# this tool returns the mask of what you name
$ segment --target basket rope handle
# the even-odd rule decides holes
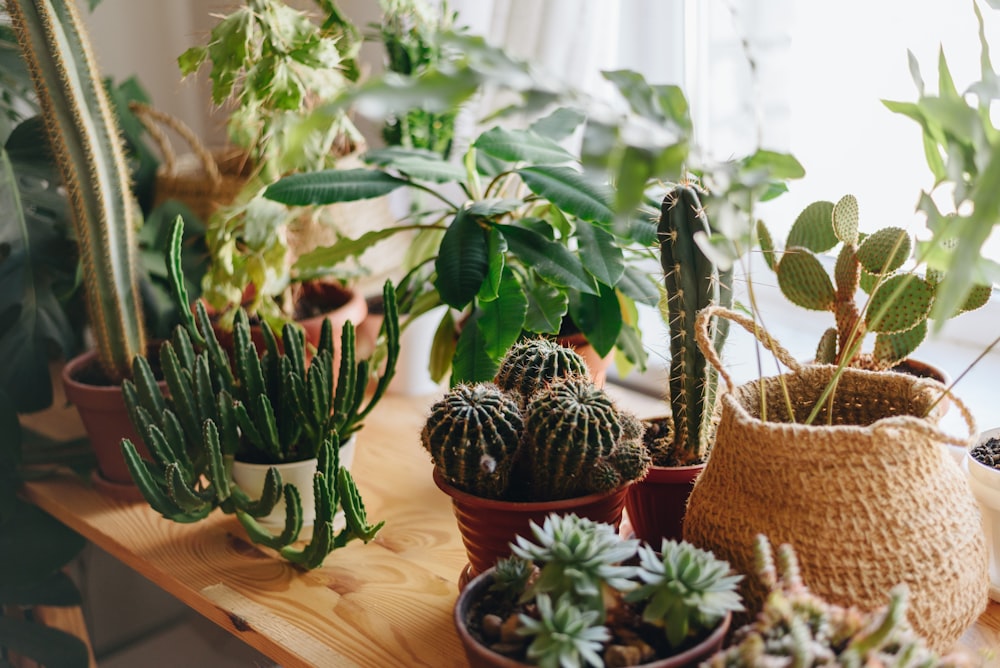
[[[728,389],[733,390],[736,386],[731,376],[724,367],[712,342],[710,332],[710,320],[713,316],[727,319],[740,325],[755,337],[765,348],[773,353],[781,363],[793,371],[801,370],[801,365],[785,348],[757,323],[753,319],[727,308],[717,305],[711,305],[701,310],[696,317],[696,337],[699,348],[708,360],[726,381]]]
[[[961,415],[969,433],[967,437],[961,437],[949,434],[928,421],[914,416],[899,416],[880,421],[874,425],[875,429],[889,429],[893,426],[893,422],[901,423],[908,428],[918,432],[930,438],[963,448],[967,448],[977,433],[976,421],[970,410],[962,400],[951,392],[949,388],[937,380],[926,378],[921,378],[918,383],[928,386],[933,390],[948,396]]]
[[[134,101],[129,104],[130,109],[140,121],[153,139],[162,155],[166,172],[173,173],[175,168],[176,160],[176,155],[161,125],[174,131],[187,142],[200,161],[213,187],[220,183],[221,177],[217,163],[209,151],[191,129],[179,119],[143,103]]]

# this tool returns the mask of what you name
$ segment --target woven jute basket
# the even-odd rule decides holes
[[[969,438],[958,438],[942,432],[936,424],[942,412],[935,402],[946,388],[938,382],[897,373],[846,369],[837,384],[831,410],[825,408],[811,425],[802,424],[837,370],[835,366],[800,365],[766,334],[756,330],[763,342],[792,372],[735,386],[706,338],[700,346],[732,389],[722,396],[722,413],[712,453],[689,498],[683,538],[728,560],[737,573],[756,573],[753,548],[756,534],[765,534],[773,544],[790,543],[799,555],[804,583],[832,603],[872,610],[886,605],[891,587],[904,582],[911,592],[907,617],[934,650],[947,651],[985,609],[988,594],[987,549],[978,508],[965,476],[943,444],[966,445],[976,432],[974,421],[960,399],[950,397],[969,427]],[[749,614],[757,614],[766,591],[749,576],[742,587]],[[747,318],[714,306],[699,315],[701,339],[711,316],[727,317],[754,331]],[[789,421],[785,387],[796,417]]]
[[[249,179],[252,169],[248,156],[244,151],[235,148],[210,151],[188,126],[174,116],[145,104],[134,102],[129,107],[144,126],[161,154],[162,162],[157,172],[154,194],[154,207],[170,199],[179,201],[189,208],[201,221],[206,221],[217,208],[230,204]],[[187,143],[191,151],[179,158],[166,130],[172,131]]]

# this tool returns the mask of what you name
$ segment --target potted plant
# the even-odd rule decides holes
[[[846,195],[837,202],[817,201],[807,206],[798,216],[790,231],[783,250],[776,249],[766,225],[758,220],[757,231],[766,264],[776,274],[780,291],[791,302],[807,309],[833,312],[836,326],[825,330],[818,345],[814,362],[880,370],[890,369],[931,376],[942,382],[948,380],[942,372],[925,371],[927,364],[908,359],[928,334],[928,320],[935,311],[934,304],[944,273],[931,269],[923,277],[902,269],[912,256],[913,243],[906,231],[898,227],[886,227],[867,234],[859,232],[859,206],[854,195]],[[943,313],[945,317],[980,308],[990,300],[991,286],[975,285],[957,311]],[[818,256],[835,248],[841,244],[832,279]],[[865,335],[875,333],[874,347],[870,351],[861,349]],[[867,295],[864,303],[857,302],[859,289]]]
[[[617,526],[620,521],[627,484],[643,475],[648,465],[648,454],[641,441],[642,425],[634,416],[617,408],[604,391],[589,380],[585,362],[575,352],[546,339],[529,339],[511,348],[494,381],[456,385],[432,406],[420,440],[432,457],[435,483],[452,498],[454,511],[469,559],[460,584],[493,565],[498,557],[506,556],[513,537],[527,531],[530,520],[540,521],[549,512],[572,512]]]
[[[303,278],[290,271],[296,256],[319,243],[315,239],[336,236],[345,218],[371,216],[372,209],[356,209],[348,215],[336,215],[330,207],[294,210],[262,197],[262,191],[279,177],[298,172],[328,168],[348,159],[364,140],[345,112],[315,117],[311,111],[354,84],[359,74],[356,58],[361,36],[331,0],[316,0],[325,17],[319,25],[305,12],[278,0],[247,0],[218,20],[206,44],[189,48],[178,59],[182,75],[189,76],[209,63],[213,103],[228,106],[227,131],[246,173],[242,188],[207,218],[205,238],[210,261],[202,282],[202,297],[212,308],[224,340],[240,307],[279,331],[285,322],[296,321],[305,328],[309,342],[315,346],[323,318],[334,317],[338,332],[346,319],[358,326],[367,314],[363,295],[348,286],[361,269],[342,266]],[[256,344],[263,351],[263,336],[255,329]]]
[[[619,536],[613,526],[570,515],[545,516],[543,524],[531,523],[533,541],[522,535],[511,546],[514,555],[474,579],[460,595],[455,605],[455,623],[472,667],[493,666],[690,666],[714,654],[722,645],[733,611],[743,609],[735,586],[743,576],[731,574],[729,564],[689,544],[663,540],[658,551],[646,544]]]
[[[28,63],[45,118],[49,138],[72,209],[72,219],[77,238],[89,322],[93,330],[96,349],[66,363],[62,377],[68,399],[78,408],[98,459],[99,479],[123,483],[129,479],[116,445],[119,439],[130,430],[118,383],[130,374],[131,357],[147,352],[138,281],[135,206],[129,188],[125,160],[106,91],[94,66],[87,37],[73,3],[60,2],[38,6],[34,3],[17,1],[6,3],[24,57]]]
[[[774,665],[790,665],[794,660],[804,665],[872,666],[877,665],[908,665],[946,668],[972,667],[980,664],[971,656],[957,652],[941,658],[930,651],[921,637],[915,633],[906,620],[907,592],[905,585],[894,587],[889,593],[888,604],[878,611],[863,611],[835,605],[812,593],[802,579],[797,556],[790,544],[780,546],[776,560],[766,536],[757,536],[756,553],[758,582],[768,591],[764,607],[752,622],[736,630],[731,644],[701,664],[707,668],[737,668]]]
[[[218,342],[203,304],[197,305],[197,324],[192,318],[161,346],[160,359],[168,392],[160,393],[146,357],[136,356],[134,379],[123,386],[131,417],[153,457],[143,461],[130,439],[121,441],[125,460],[142,494],[156,511],[175,522],[196,522],[218,507],[237,516],[252,540],[280,551],[282,556],[307,568],[316,568],[330,551],[355,538],[370,541],[382,524],[368,525],[362,502],[348,468],[354,434],[385,392],[398,356],[398,324],[393,286],[388,281],[383,294],[388,308],[384,324],[388,352],[385,369],[366,402],[369,372],[368,360],[354,361],[354,328],[348,323],[342,332],[340,369],[334,377],[332,325],[324,324],[319,347],[307,363],[303,333],[289,323],[284,327],[282,351],[268,325],[263,323],[266,351],[260,358],[251,339],[246,311],[238,311],[234,331],[234,363]],[[175,227],[171,269],[178,301],[186,302],[178,263],[180,224]],[[242,477],[238,463],[263,465],[259,481]],[[304,549],[293,546],[303,525],[313,524],[312,540]],[[335,513],[342,509],[344,527],[335,526]],[[305,477],[292,477],[305,468]]]
[[[981,432],[974,443],[968,450],[965,456],[964,465],[969,475],[969,482],[983,516],[986,540],[989,551],[990,598],[995,601],[1000,600],[1000,552],[997,548],[997,541],[1000,536],[1000,429],[994,428]]]

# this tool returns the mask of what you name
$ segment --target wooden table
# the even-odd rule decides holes
[[[467,665],[451,621],[452,608],[457,594],[457,579],[466,559],[448,499],[432,482],[430,460],[418,443],[419,431],[433,397],[387,396],[361,430],[354,472],[372,520],[387,520],[376,540],[366,546],[356,542],[330,555],[322,568],[305,573],[251,543],[235,518],[218,513],[195,525],[180,525],[162,518],[143,503],[126,503],[103,496],[70,473],[25,486],[27,498],[160,587],[283,666],[426,666],[435,668]],[[1000,665],[1000,605],[992,603],[976,625],[967,632],[960,644],[987,657],[987,665]],[[661,407],[656,400],[629,395],[627,405],[639,415],[651,415]]]

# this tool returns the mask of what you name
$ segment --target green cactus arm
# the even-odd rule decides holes
[[[333,481],[337,480],[337,472],[340,467],[340,453],[341,441],[337,432],[333,431],[324,439],[317,453],[317,471],[322,474],[327,481]],[[338,502],[335,498],[333,504],[335,508]]]
[[[196,354],[193,346],[191,337],[184,328],[175,327],[170,339],[161,344],[160,350],[161,368],[164,354],[164,348],[170,348],[175,357],[180,368],[193,369]]]
[[[161,415],[166,409],[166,402],[150,366],[145,356],[137,356],[133,361],[132,382],[137,392],[139,402],[144,406],[154,415]]]
[[[269,515],[282,497],[284,485],[279,470],[275,467],[270,467],[265,475],[264,485],[260,496],[255,502],[241,489],[237,486],[233,486],[231,496],[234,508],[254,518],[259,518]]]
[[[314,359],[309,371],[303,391],[308,393],[308,407],[312,409],[306,412],[309,419],[307,424],[311,424],[318,428],[323,428],[328,424],[332,411],[332,400],[331,385],[328,381],[329,373],[320,369],[324,362],[328,364],[333,361],[325,354]]]
[[[222,454],[226,456],[235,456],[240,449],[241,442],[239,425],[236,415],[236,403],[232,397],[227,391],[223,390],[217,394],[217,422],[220,433],[220,443]]]
[[[849,194],[842,197],[834,206],[832,212],[832,221],[834,233],[841,242],[850,245],[857,245],[859,241],[859,205],[855,196]]]
[[[762,253],[763,258],[767,267],[772,271],[776,271],[777,259],[777,253],[772,235],[763,220],[759,219],[756,224],[756,231],[758,243]]]
[[[836,362],[837,352],[838,332],[836,328],[831,327],[825,330],[819,341],[814,361],[818,364],[832,364]]]
[[[358,538],[366,543],[373,539],[384,525],[384,520],[373,525],[369,524],[365,507],[361,495],[349,470],[341,467],[338,472],[337,481],[338,488],[347,525],[345,531],[350,531],[350,536]]]
[[[366,417],[381,399],[395,374],[400,350],[400,330],[397,297],[393,284],[387,280],[383,286],[383,307],[384,317],[381,331],[384,336],[386,349],[382,374],[379,378],[375,388],[365,408],[354,422],[358,423]]]
[[[193,389],[194,381],[189,369],[193,369],[193,361],[190,367],[185,368],[176,352],[178,348],[169,344],[165,344],[161,348],[160,362],[174,411],[182,426],[189,442],[199,443],[201,436],[201,428],[196,407],[196,402]]]
[[[166,437],[164,433],[159,427],[154,424],[150,424],[145,434],[144,441],[155,462],[164,470],[171,465],[181,465],[181,462],[175,451],[173,446]],[[189,483],[192,476],[189,473]],[[178,446],[184,446],[181,442]]]
[[[884,333],[877,333],[872,355],[879,368],[887,369],[897,365],[914,352],[927,336],[928,325],[926,320],[922,320],[915,326],[909,330],[902,332],[888,334]]]
[[[302,513],[301,498],[295,485],[283,485],[283,497],[285,504],[285,525],[282,533],[276,536],[261,526],[254,517],[247,513],[237,509],[235,513],[239,521],[246,531],[252,542],[279,550],[295,542],[302,528]]]
[[[203,442],[208,458],[208,477],[215,490],[216,499],[221,503],[227,501],[231,493],[231,489],[228,468],[225,464],[220,444],[218,430],[215,423],[210,420],[205,420],[203,427]]]
[[[879,230],[868,236],[858,245],[857,258],[863,268],[871,274],[880,275],[890,274],[898,270],[909,259],[912,249],[912,243],[910,237],[904,229],[896,227],[888,227]]]
[[[283,328],[282,337],[284,348],[285,356],[292,365],[292,371],[301,377],[305,377],[306,373],[305,362],[305,351],[304,334],[303,330],[299,327],[290,323],[286,323]]]
[[[198,327],[205,342],[205,349],[214,380],[217,387],[232,387],[237,383],[231,367],[228,355],[216,336],[205,306],[200,300],[196,304],[196,312]]]
[[[137,215],[129,187],[127,167],[112,109],[74,2],[10,0],[7,9],[34,84],[48,132],[73,213],[90,324],[94,330],[100,365],[113,382],[129,376],[133,357],[146,353],[137,267]]]
[[[171,500],[185,513],[191,515],[200,513],[212,508],[212,489],[208,490],[208,495],[192,488],[185,473],[177,463],[170,463],[165,470],[165,477],[167,493]]]
[[[365,397],[370,364],[369,360],[363,360],[357,363],[357,372],[355,376],[355,389],[353,393],[354,400],[340,420],[336,422],[338,431],[345,437],[355,432],[362,426],[361,421],[373,404],[369,401],[366,408],[362,407]]]
[[[197,328],[194,315],[190,308],[190,303],[186,287],[182,261],[182,249],[184,222],[183,217],[178,215],[174,220],[170,228],[168,250],[166,260],[167,274],[172,296],[179,316],[182,328],[201,345],[205,345],[205,340]]]
[[[260,395],[248,405],[254,410],[250,417],[262,439],[264,446],[264,451],[275,457],[276,461],[282,461],[282,450],[278,432],[278,428],[274,410],[270,400],[267,395]]]
[[[355,349],[355,331],[353,325],[348,321],[344,326],[341,332],[341,338],[340,357],[333,408],[334,414],[338,422],[346,419],[347,411],[354,401],[354,394],[356,387],[356,378],[357,368],[353,353]]]
[[[264,438],[258,430],[253,420],[250,416],[245,405],[241,402],[238,402],[233,405],[233,414],[240,429],[247,442],[255,448],[263,452],[268,452],[268,446]]]
[[[777,266],[778,287],[789,301],[804,308],[822,311],[832,310],[835,300],[835,289],[829,276],[817,258],[805,248],[793,247],[786,249]]]
[[[871,296],[865,312],[865,321],[869,330],[888,334],[907,331],[929,316],[935,288],[925,280],[910,273],[892,276],[881,283]]]
[[[140,435],[144,434],[150,424],[157,424],[152,415],[145,407],[140,404],[137,391],[133,383],[126,379],[122,384],[122,392],[123,398],[130,421]]]
[[[200,420],[210,419],[214,421],[218,419],[216,395],[212,383],[208,360],[205,356],[199,356],[195,364],[194,383],[194,393],[196,410]]]
[[[124,459],[134,482],[142,495],[152,508],[161,515],[166,518],[179,523],[191,523],[199,521],[208,515],[213,509],[211,505],[194,513],[185,513],[170,499],[165,490],[157,481],[157,476],[150,470],[145,461],[141,459],[134,445],[127,439],[123,439],[121,448]]]
[[[172,444],[171,449],[177,462],[187,470],[194,471],[193,464],[188,451],[188,442],[185,437],[182,427],[175,413],[171,410],[166,410],[163,414],[162,427],[164,436],[168,444]]]
[[[251,339],[249,328],[245,313],[241,310],[233,329],[235,367],[236,377],[240,380],[237,396],[244,402],[265,393],[265,381],[259,358],[255,347]]]
[[[833,219],[834,203],[827,201],[818,201],[810,204],[798,215],[791,228],[785,244],[786,248],[795,247],[805,248],[816,254],[824,253],[834,248],[839,242],[832,223]]]

